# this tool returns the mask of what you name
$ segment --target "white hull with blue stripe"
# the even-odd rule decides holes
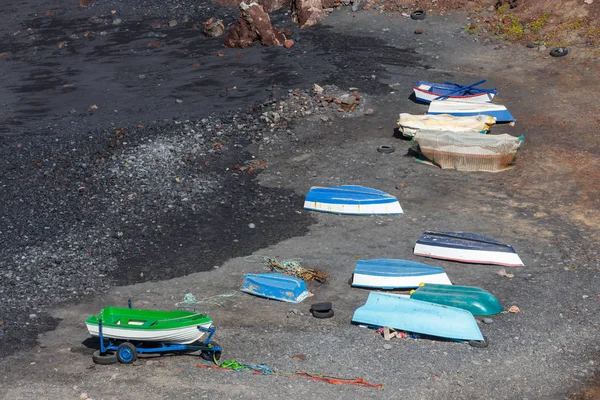
[[[496,122],[500,123],[505,122],[516,122],[516,120],[505,106],[496,104],[468,101],[436,100],[432,100],[430,104],[427,114],[437,115],[442,114],[447,114],[457,116],[466,116],[487,115],[496,119]]]
[[[304,208],[310,210],[341,214],[356,214],[361,215],[384,214],[402,214],[403,211],[396,197],[379,190],[356,185],[340,185],[342,186],[322,187],[312,187],[306,197],[304,204]]]
[[[467,263],[488,264],[492,264],[506,266],[524,266],[522,261],[512,246],[504,244],[493,239],[483,236],[469,233],[457,232],[426,232],[420,236],[414,248],[414,255]]]
[[[450,280],[442,268],[411,261],[398,259],[372,259],[368,260],[359,260],[356,265],[353,276],[352,286],[385,289],[408,289],[417,288],[422,283],[452,285]]]

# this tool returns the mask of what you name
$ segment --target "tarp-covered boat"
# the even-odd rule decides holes
[[[469,311],[474,315],[487,316],[498,314],[504,310],[499,301],[489,292],[477,287],[448,285],[431,284],[426,283],[411,292],[410,298],[423,301],[460,308]]]
[[[157,342],[179,344],[190,344],[200,339],[207,332],[197,328],[200,326],[208,330],[212,325],[212,319],[206,315],[188,311],[178,310],[169,311],[153,310],[144,310],[128,308],[106,307],[97,315],[90,316],[85,322],[89,333],[93,336],[99,336],[99,321],[102,321],[103,336],[107,338],[130,341]]]
[[[488,264],[493,264],[507,266],[525,266],[513,247],[484,236],[476,234],[460,232],[439,232],[425,231],[418,239],[414,248],[414,254],[421,256],[469,263]]]
[[[405,137],[412,137],[418,132],[422,130],[435,131],[458,132],[476,132],[484,134],[495,124],[495,119],[487,115],[465,116],[455,116],[447,114],[433,115],[414,115],[406,113],[400,113],[398,123],[399,130]]]
[[[437,100],[433,100],[430,104],[427,114],[448,114],[458,116],[466,116],[487,115],[496,119],[496,123],[509,122],[516,122],[516,120],[505,106],[496,104],[467,101]]]
[[[273,273],[265,274],[245,274],[241,291],[258,296],[281,301],[293,303],[300,303],[311,294],[307,290],[305,282],[300,279],[288,275]]]
[[[426,103],[428,103],[437,98],[444,96],[445,99],[456,101],[463,101],[465,100],[477,102],[491,102],[494,97],[499,92],[495,89],[486,89],[468,86],[463,86],[452,83],[437,83],[425,81],[417,81],[413,86],[414,93],[417,100]]]
[[[445,285],[451,285],[452,283],[442,268],[411,261],[398,259],[371,259],[369,260],[358,260],[353,275],[352,286],[359,287],[366,287],[386,289],[407,289],[419,287],[420,283],[435,283]]]
[[[306,197],[304,204],[305,209],[324,212],[343,214],[402,214],[403,212],[397,198],[383,191],[366,187],[355,185],[340,185],[342,186],[320,187],[312,187]]]
[[[414,150],[422,154],[426,160],[444,169],[456,169],[462,171],[478,171],[497,172],[512,168],[516,159],[517,153],[523,144],[524,137],[515,137],[507,134],[495,135],[482,135],[475,132],[449,132],[421,130],[414,137],[411,144]]]
[[[457,308],[406,298],[400,295],[384,293],[371,292],[365,305],[357,309],[352,318],[353,322],[375,327],[388,327],[409,332],[457,340],[464,340],[483,341],[484,338],[472,314],[468,311]]]

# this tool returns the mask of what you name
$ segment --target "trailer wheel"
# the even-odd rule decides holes
[[[101,354],[99,349],[93,352],[92,358],[93,362],[100,365],[109,365],[117,363],[117,358],[116,354]]]
[[[116,354],[119,362],[124,364],[128,364],[132,363],[137,360],[137,351],[134,345],[128,342],[124,342],[118,346]]]
[[[221,357],[222,351],[203,350],[200,354],[200,357],[205,360],[215,362],[216,365],[218,360],[219,361]],[[220,347],[218,343],[213,341],[208,345],[211,346],[215,347]]]

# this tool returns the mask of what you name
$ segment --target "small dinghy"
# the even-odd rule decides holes
[[[376,189],[355,185],[340,185],[342,186],[320,187],[312,187],[308,193],[305,200],[304,207],[306,209],[317,211],[341,214],[355,214],[359,215],[386,214],[402,214],[403,212],[397,198],[385,192]]]
[[[200,339],[209,329],[212,325],[212,319],[206,315],[188,311],[178,310],[169,311],[153,310],[144,310],[129,308],[106,307],[96,316],[90,316],[85,322],[90,335],[99,337],[99,323],[101,319],[103,336],[107,338],[130,341],[155,342],[178,344],[190,344]]]
[[[487,115],[496,119],[496,123],[516,122],[516,120],[505,106],[496,104],[467,101],[437,100],[433,100],[430,104],[427,114],[431,114],[435,115],[440,114],[448,114],[456,116],[466,116]]]
[[[414,248],[414,254],[421,256],[434,258],[468,263],[487,264],[493,264],[505,266],[525,266],[513,247],[484,236],[470,233],[456,232],[435,232],[427,231],[419,237]]]
[[[412,299],[460,308],[470,312],[474,315],[487,316],[498,314],[504,310],[499,301],[489,292],[477,287],[431,284],[426,283],[415,290],[411,292],[410,298]]]
[[[495,123],[495,119],[486,115],[470,116],[459,117],[450,115],[413,115],[406,113],[401,113],[397,122],[399,131],[406,137],[414,137],[417,132],[424,131],[433,131],[456,132],[475,131],[482,134],[486,134],[491,127]]]
[[[288,275],[273,273],[265,274],[246,274],[241,288],[241,291],[254,295],[275,300],[293,303],[300,303],[311,294],[307,290],[305,282],[300,279]]]
[[[425,103],[429,103],[433,100],[440,98],[456,101],[462,101],[466,100],[476,102],[491,102],[498,93],[497,89],[487,89],[474,87],[485,82],[485,80],[472,85],[464,86],[451,82],[443,83],[436,83],[425,81],[417,81],[413,86],[414,93],[417,100]]]
[[[435,283],[443,285],[452,285],[443,268],[406,260],[394,259],[373,259],[369,260],[358,260],[353,275],[352,286],[359,287],[365,287],[387,289],[406,289],[417,288],[422,283]]]
[[[363,324],[373,327],[388,327],[409,332],[456,340],[485,341],[473,315],[468,311],[461,309],[407,298],[401,295],[371,292],[365,305],[357,309],[353,315],[352,322]]]

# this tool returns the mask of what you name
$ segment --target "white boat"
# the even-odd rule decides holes
[[[496,104],[468,101],[436,100],[432,100],[430,104],[427,114],[448,114],[458,116],[466,116],[487,115],[496,119],[497,123],[507,122],[511,123],[516,122],[516,120],[505,106]]]
[[[397,198],[383,191],[366,187],[354,185],[340,185],[342,186],[322,187],[312,187],[306,197],[304,204],[304,208],[310,210],[341,214],[356,214],[360,215],[383,214],[402,214],[403,212]]]

